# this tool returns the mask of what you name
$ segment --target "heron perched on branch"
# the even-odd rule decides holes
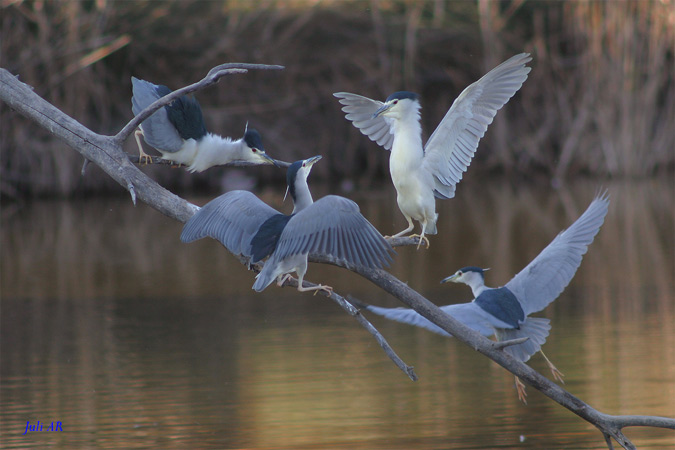
[[[435,198],[448,199],[455,196],[455,187],[470,164],[479,143],[498,111],[520,88],[527,78],[530,68],[524,65],[532,59],[526,52],[515,56],[502,63],[465,89],[455,101],[425,145],[423,147],[420,120],[420,102],[417,94],[405,91],[393,93],[383,102],[346,92],[335,93],[341,104],[348,120],[366,136],[391,152],[390,159],[390,174],[397,193],[397,203],[409,226],[392,237],[405,235],[414,229],[413,219],[419,222],[422,227],[418,248],[424,240],[428,248],[429,243],[425,234],[437,234]]]
[[[325,196],[314,203],[306,180],[312,167],[322,156],[316,156],[311,158],[294,162],[287,170],[288,192],[293,200],[295,206],[291,215],[281,214],[247,191],[234,191],[226,193],[206,204],[186,224],[181,235],[182,242],[190,242],[207,236],[217,239],[233,254],[247,257],[252,264],[268,257],[252,288],[257,291],[262,291],[276,279],[280,287],[293,271],[298,274],[298,291],[324,290],[330,294],[332,287],[324,285],[305,287],[303,281],[308,265],[308,253],[316,253],[332,257],[335,261],[372,268],[381,268],[390,264],[393,249],[375,228],[360,212],[357,203],[343,197],[333,195]]]
[[[472,290],[475,299],[468,303],[455,304],[439,307],[446,313],[470,328],[486,336],[495,335],[498,342],[527,337],[527,342],[505,347],[504,351],[520,361],[525,362],[544,345],[551,327],[549,319],[528,316],[542,310],[559,296],[571,280],[582,261],[583,256],[603,223],[608,209],[609,199],[606,193],[596,197],[584,213],[567,229],[562,232],[533,260],[503,287],[493,288],[485,286],[483,273],[487,270],[472,266],[464,267],[442,281],[468,284]],[[368,305],[361,305],[367,310],[392,320],[425,328],[446,336],[450,335],[412,309],[398,308],[385,308]],[[562,382],[562,374],[542,353],[555,379]],[[521,381],[516,377],[516,383],[519,399],[525,402],[525,389]]]
[[[144,121],[134,135],[139,149],[139,160],[150,158],[142,149],[140,138],[141,134],[146,143],[157,149],[164,159],[185,165],[190,172],[201,172],[211,167],[237,161],[244,161],[254,164],[277,164],[275,160],[265,153],[260,134],[254,129],[249,129],[247,125],[242,138],[234,139],[207,132],[201,108],[197,100],[192,95],[184,95],[158,110]],[[173,92],[167,87],[132,77],[133,92],[132,103],[132,110],[135,116],[157,100]]]

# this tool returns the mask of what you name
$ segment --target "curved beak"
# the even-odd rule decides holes
[[[387,112],[393,105],[393,103],[385,103],[373,114],[372,118],[375,118]]]
[[[449,282],[457,282],[457,279],[459,275],[456,273],[452,275],[447,277],[442,280],[441,279],[441,284]]]

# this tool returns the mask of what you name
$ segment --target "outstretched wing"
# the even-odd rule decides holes
[[[233,254],[251,257],[251,240],[263,223],[271,217],[279,214],[276,210],[267,205],[250,192],[238,190],[226,193],[209,202],[190,218],[184,227],[180,237],[182,242],[189,242],[206,237],[210,237],[218,240]]]
[[[373,117],[374,114],[384,103],[355,94],[342,92],[332,94],[340,100],[340,104],[344,105],[342,109],[346,114],[346,118],[352,122],[354,126],[370,139],[386,149],[391,150],[394,137],[391,127],[391,120],[382,115],[377,117]]]
[[[381,268],[389,265],[392,259],[389,253],[395,251],[375,228],[360,212],[357,203],[343,197],[330,195],[322,198],[293,216],[283,230],[272,258],[277,262],[291,256],[311,253],[333,257],[337,261],[370,268]]]
[[[525,315],[542,310],[550,303],[555,300],[569,283],[580,265],[583,257],[603,223],[608,210],[609,199],[606,191],[595,198],[587,209],[568,229],[563,231],[532,261],[519,273],[505,285],[519,300]]]
[[[491,336],[495,331],[491,322],[494,318],[473,302],[449,305],[440,307],[441,310],[466,326],[485,336]],[[438,334],[445,336],[451,336],[445,331],[422,316],[413,309],[403,308],[385,308],[368,305],[363,308],[388,319],[407,324],[427,329]]]
[[[524,65],[532,59],[526,52],[512,57],[495,68],[465,89],[455,101],[425,145],[425,155],[422,167],[434,176],[435,193],[438,198],[454,198],[456,184],[462,179],[463,174],[469,166],[478,146],[479,141],[484,135],[496,114],[521,87],[531,69]]]
[[[141,127],[145,141],[154,148],[168,152],[177,152],[183,146],[183,141],[180,136],[175,127],[170,121],[167,113],[167,109],[163,107],[158,110],[142,122]],[[132,77],[133,94],[132,99],[132,111],[134,115],[137,115],[147,107],[158,99],[171,92],[168,88]]]

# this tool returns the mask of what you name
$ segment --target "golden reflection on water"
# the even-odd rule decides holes
[[[0,285],[2,296],[1,412],[2,448],[367,448],[371,449],[448,448],[604,448],[604,441],[595,429],[530,388],[527,407],[517,401],[511,376],[497,365],[455,341],[374,317],[370,318],[406,362],[413,365],[421,379],[414,384],[393,366],[370,336],[355,321],[326,299],[272,286],[257,296],[251,290],[253,276],[213,240],[184,245],[178,241],[181,226],[145,206],[131,207],[126,199],[99,199],[95,201],[39,203],[15,212],[3,209]],[[552,319],[553,327],[545,352],[566,375],[566,389],[606,413],[675,416],[675,379],[674,212],[672,187],[670,181],[608,185],[612,200],[608,217],[571,285],[542,315]],[[599,187],[589,182],[562,191],[498,185],[463,185],[455,200],[440,203],[439,235],[432,237],[430,250],[399,249],[392,272],[439,304],[471,300],[466,287],[439,285],[439,280],[466,264],[489,266],[488,285],[502,285],[584,210]],[[307,277],[376,304],[395,306],[397,302],[356,277],[336,268],[311,265]],[[386,235],[405,225],[395,205],[392,191],[388,189],[356,198],[366,216]],[[673,431],[637,429],[626,431],[640,448],[668,448],[675,440]],[[65,432],[23,434],[27,422],[62,420]],[[548,376],[544,362],[536,355],[529,364]],[[280,195],[267,194],[266,200],[280,202]]]

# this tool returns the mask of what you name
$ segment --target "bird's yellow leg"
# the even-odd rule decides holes
[[[428,249],[430,245],[430,244],[429,240],[425,237],[426,223],[425,221],[422,226],[422,234],[418,236],[420,237],[417,247],[418,251],[423,241],[426,243],[426,248]],[[415,237],[418,235],[414,235],[410,237]]]
[[[316,286],[310,287],[303,287],[303,277],[298,277],[298,284],[297,291],[303,292],[314,291],[315,295],[320,290],[326,291],[325,292],[330,295],[333,293],[333,288],[329,286],[320,284]],[[278,287],[282,287],[287,280],[292,278],[291,274],[286,274],[279,277],[277,283]]]
[[[299,285],[297,290],[301,292],[314,291],[314,295],[321,290],[325,291],[329,295],[333,293],[333,288],[329,286],[319,284],[319,285],[311,287],[306,287]]]
[[[277,285],[280,287],[282,287],[287,280],[293,277],[289,274],[288,273],[278,277],[277,281]]]
[[[519,400],[523,402],[525,404],[527,404],[526,398],[527,394],[525,390],[525,386],[520,379],[516,376],[515,379],[515,385],[516,387]]]
[[[385,236],[385,238],[395,238],[400,237],[410,232],[414,229],[414,225],[411,217],[406,216],[406,220],[408,221],[408,227],[402,231],[394,235],[390,236]]]
[[[138,146],[139,154],[139,164],[144,164],[146,165],[153,161],[152,160],[151,156],[144,152],[140,138],[143,134],[142,129],[137,129],[134,134],[135,139]]]
[[[314,291],[315,296],[318,291],[322,290],[331,295],[333,292],[333,288],[329,286],[323,285],[320,284],[312,287],[304,287],[303,284],[304,277],[304,273],[298,276],[298,285],[297,290],[301,292]]]
[[[540,352],[544,358],[555,380],[563,384],[564,384],[564,379],[563,381],[564,374],[556,368],[553,364],[546,356],[541,349]]]

